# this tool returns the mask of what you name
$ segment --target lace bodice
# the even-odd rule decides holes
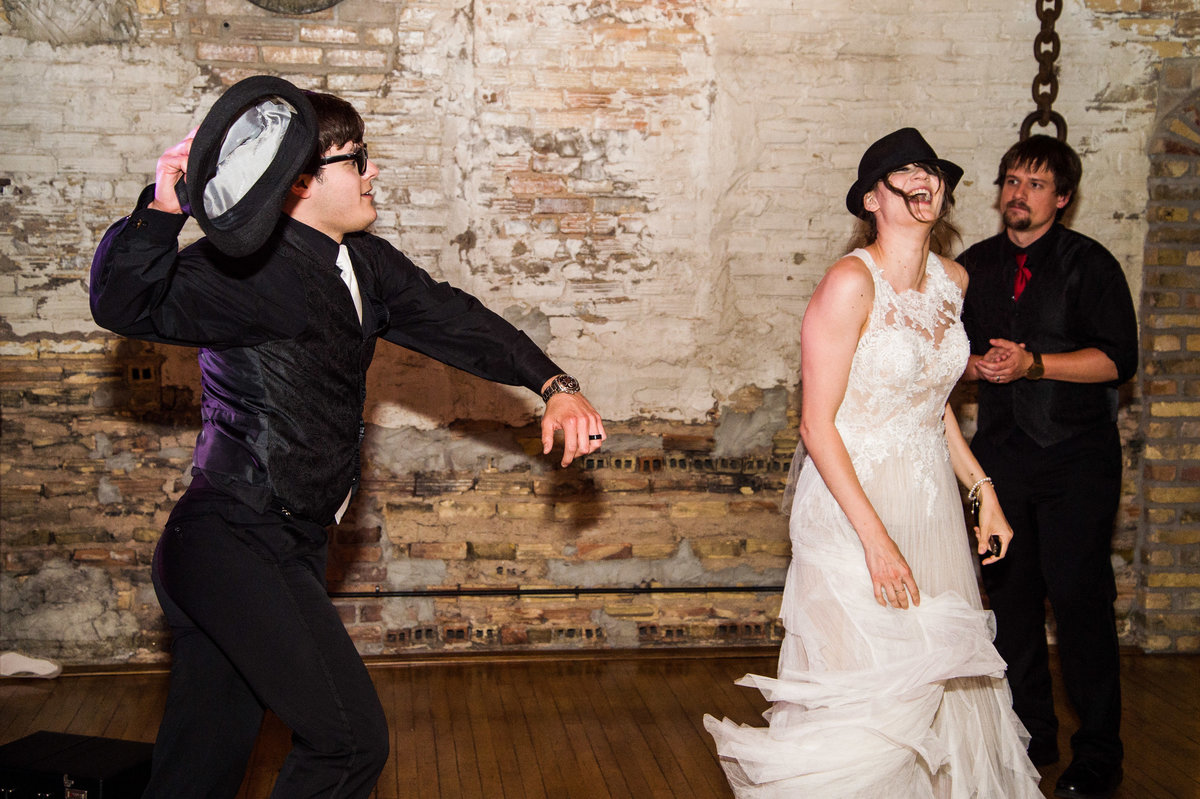
[[[928,472],[935,461],[946,457],[943,414],[948,396],[964,370],[970,349],[960,318],[962,293],[945,271],[938,255],[928,254],[925,291],[895,292],[866,250],[859,248],[850,254],[865,262],[873,277],[875,297],[866,328],[856,348],[843,401],[835,420],[860,478],[885,457],[900,455],[914,461],[920,473]]]

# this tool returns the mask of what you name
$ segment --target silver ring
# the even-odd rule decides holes
[[[589,440],[600,440],[603,438],[602,435],[596,434],[590,434],[588,437]]]

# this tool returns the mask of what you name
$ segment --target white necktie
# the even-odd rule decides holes
[[[350,292],[360,323],[362,322],[362,303],[361,296],[347,247],[340,244],[336,263],[340,271],[340,275]],[[352,491],[347,494],[340,507],[335,514],[335,523],[339,523],[349,506],[352,493]]]
[[[346,285],[350,292],[360,323],[362,322],[362,300],[348,250],[345,245],[340,245],[336,263],[340,270],[342,280]]]

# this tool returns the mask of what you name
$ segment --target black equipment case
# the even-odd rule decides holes
[[[152,744],[106,738],[40,731],[0,747],[0,799],[139,799],[149,779]]]

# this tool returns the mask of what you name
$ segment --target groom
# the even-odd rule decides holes
[[[990,477],[1015,534],[1005,560],[983,567],[983,579],[997,623],[996,647],[1007,663],[1016,712],[1032,736],[1028,753],[1037,766],[1058,760],[1057,731],[1045,633],[1045,604],[1048,597],[1054,615],[1063,680],[1081,724],[1071,739],[1074,758],[1057,783],[1055,796],[1082,799],[1109,796],[1121,780],[1120,699],[1118,644],[1114,615],[1115,583],[1110,561],[1111,541],[1121,488],[1122,453],[1116,422],[1117,388],[1136,373],[1139,336],[1131,295],[1119,263],[1102,245],[1063,226],[1059,221],[1073,199],[1081,176],[1081,161],[1069,146],[1049,136],[1033,136],[1013,146],[1002,159],[997,180],[1005,231],[968,249],[959,259],[971,276],[962,317],[973,348],[965,378],[978,380],[979,420],[971,448]]]

